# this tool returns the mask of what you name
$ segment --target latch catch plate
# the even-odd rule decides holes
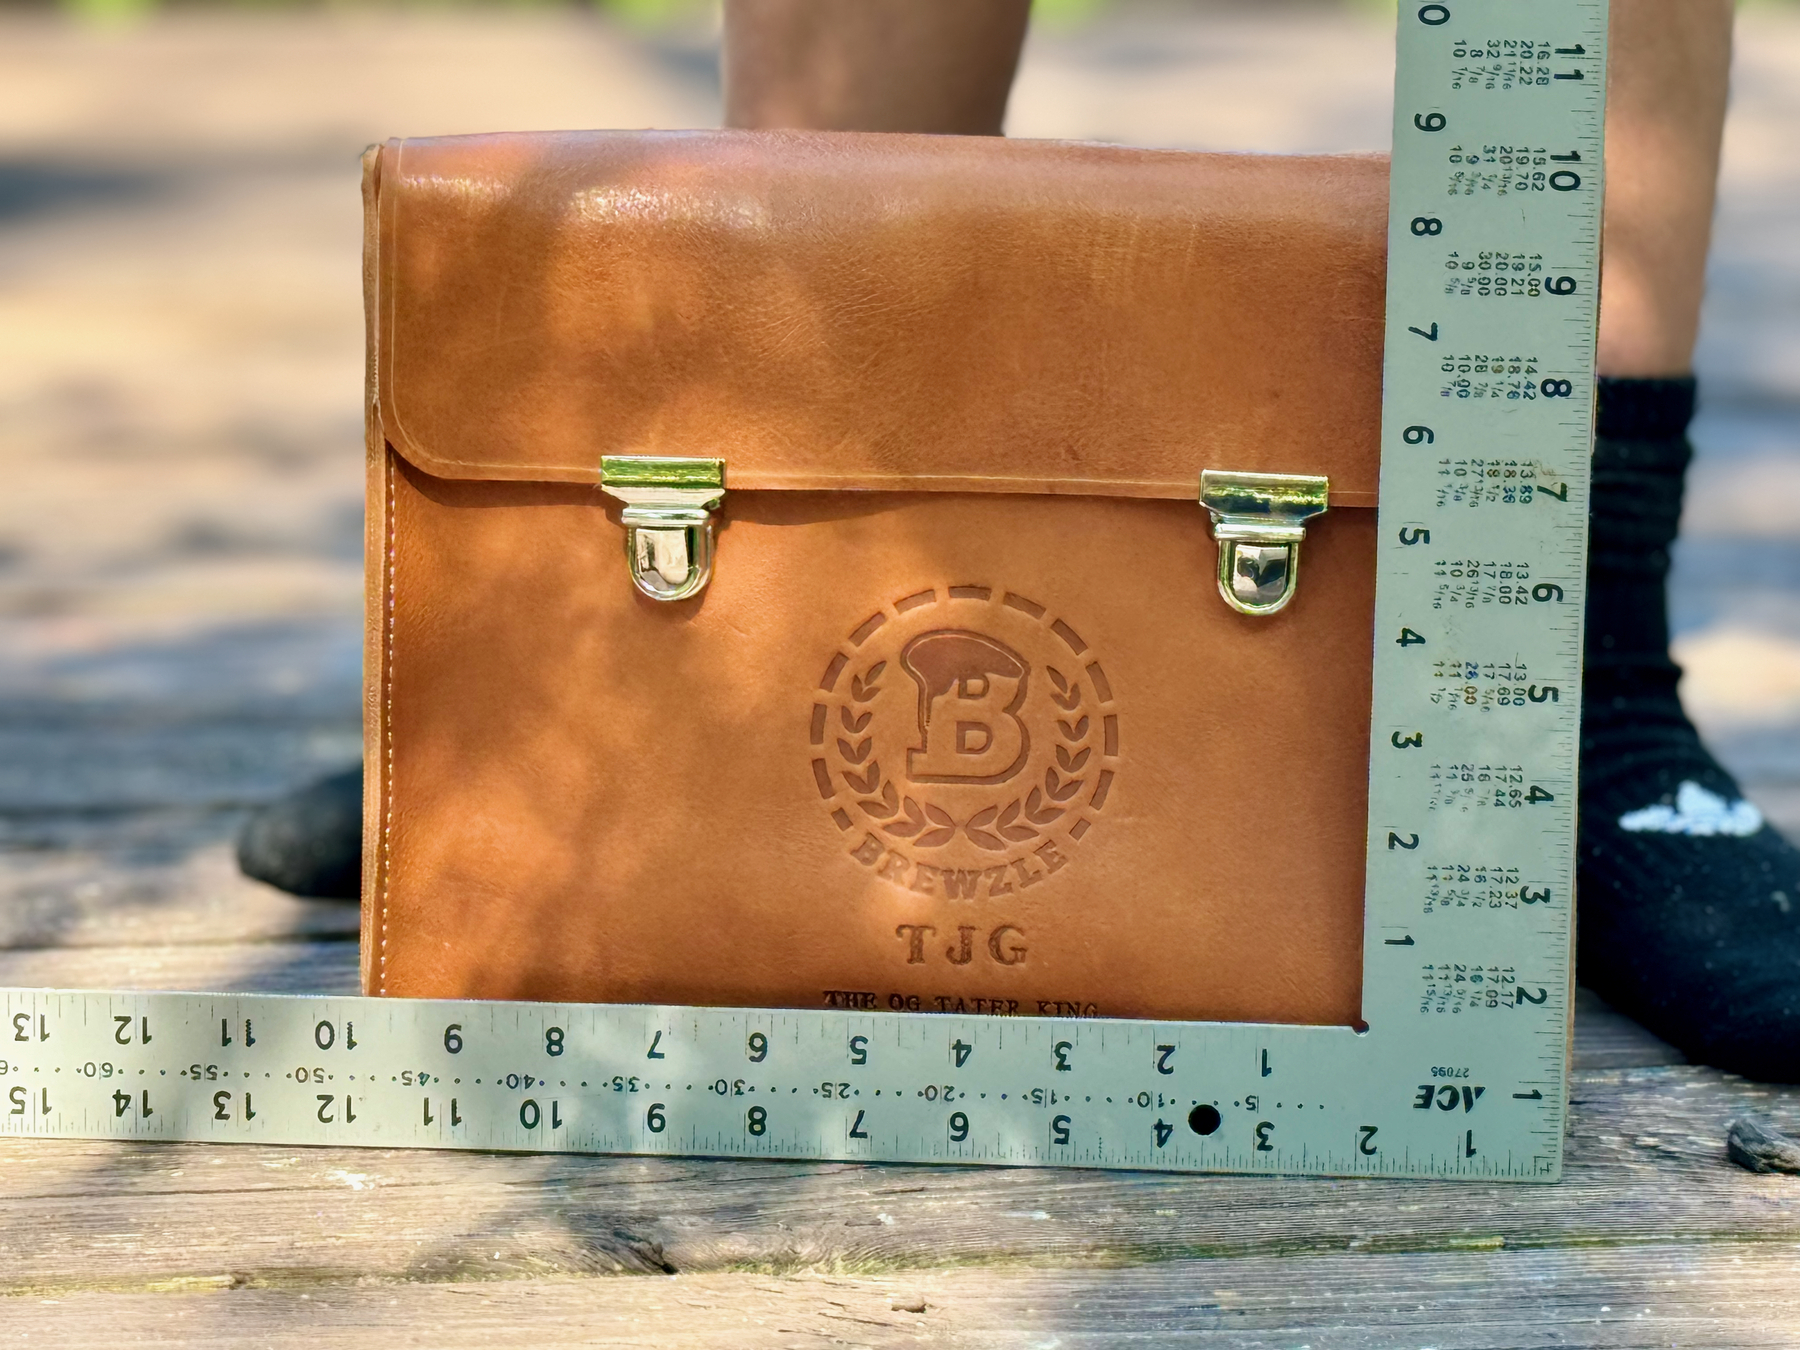
[[[1291,601],[1297,585],[1299,551],[1308,519],[1328,509],[1329,480],[1325,476],[1271,474],[1206,470],[1201,474],[1200,503],[1212,514],[1214,539],[1218,542],[1218,585],[1221,596],[1234,611],[1261,618],[1277,613]]]
[[[638,456],[607,456],[602,459],[601,489],[625,504],[620,519],[626,530],[625,547],[629,573],[636,589],[653,600],[672,602],[697,596],[710,581],[714,552],[714,515],[725,497],[724,460]]]

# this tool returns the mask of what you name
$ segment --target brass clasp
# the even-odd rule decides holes
[[[714,553],[714,513],[725,496],[724,460],[609,455],[602,460],[602,490],[626,504],[620,518],[626,529],[626,557],[632,581],[640,592],[658,601],[679,601],[699,594],[710,580]]]
[[[1297,585],[1298,559],[1306,521],[1328,509],[1328,478],[1205,470],[1201,475],[1200,502],[1212,514],[1214,538],[1218,543],[1218,587],[1225,602],[1240,613],[1258,617],[1275,614],[1289,603]]]

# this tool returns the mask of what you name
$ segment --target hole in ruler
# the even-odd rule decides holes
[[[1351,1025],[1351,1029],[1358,1035],[1365,1035],[1369,1030],[1369,1024],[1365,1021],[1359,1019]]]
[[[1194,1107],[1188,1117],[1188,1124],[1195,1133],[1203,1136],[1210,1135],[1219,1129],[1223,1121],[1220,1112],[1213,1105],[1204,1104]]]

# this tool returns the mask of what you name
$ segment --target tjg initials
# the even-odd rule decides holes
[[[1029,733],[1017,713],[1026,700],[1030,668],[1018,654],[993,638],[962,630],[937,630],[917,635],[900,650],[900,665],[918,686],[919,744],[907,753],[908,779],[918,783],[993,785],[1006,782],[1023,769],[1030,751]]]

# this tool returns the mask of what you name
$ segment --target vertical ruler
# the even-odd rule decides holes
[[[1532,1109],[1546,1155],[1558,1155],[1564,1112],[1575,860],[1581,664],[1599,269],[1607,9],[1605,0],[1406,0],[1400,5],[1391,192],[1366,915],[1365,1017],[1383,1030],[1410,1022],[1423,1099],[1428,1073],[1450,1088],[1477,1072]]]
[[[0,1135],[1142,1168],[1166,1170],[1550,1180],[1559,1175],[1564,1124],[1583,606],[1599,260],[1606,0],[1404,0],[1400,7],[1390,229],[1362,1028],[951,1016],[860,1010],[807,1011],[103,991],[0,990]]]

